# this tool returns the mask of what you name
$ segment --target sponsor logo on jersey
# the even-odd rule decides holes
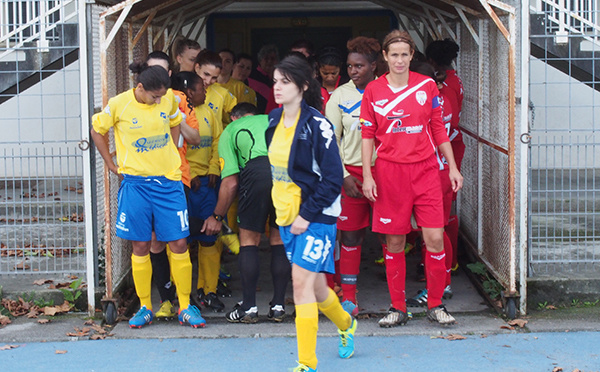
[[[137,118],[133,118],[132,120],[132,124],[134,125],[130,126],[130,129],[138,129],[143,127],[140,125],[138,125],[138,120]]]
[[[199,144],[197,145],[193,145],[189,147],[192,150],[196,150],[204,148],[207,148],[212,146],[212,136],[201,136],[201,140]]]
[[[417,102],[422,106],[424,105],[427,100],[427,93],[424,91],[417,91],[415,95],[416,97]]]
[[[282,182],[291,183],[292,181],[290,177],[289,176],[287,167],[283,167],[275,166],[271,165],[272,180],[275,182]]]
[[[148,138],[144,137],[140,138],[131,144],[137,149],[136,151],[140,153],[147,152],[157,149],[165,147],[168,143],[169,139],[169,134],[162,135],[154,136]]]
[[[339,216],[339,218],[341,221],[345,221],[349,219],[348,218],[347,216]]]
[[[375,105],[380,106],[382,106],[386,104],[389,100],[387,99],[383,99],[378,101],[377,102],[376,100]]]
[[[164,119],[165,119],[167,118],[167,114],[164,112],[160,112],[160,117]]]
[[[388,218],[385,218],[381,217],[380,219],[380,223],[381,222],[384,224],[388,224],[392,222],[392,219]]]

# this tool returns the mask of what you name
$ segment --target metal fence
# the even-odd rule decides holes
[[[597,51],[600,51],[597,2],[587,2],[585,6],[575,1],[562,0],[560,8],[543,2],[531,13],[531,43],[533,56],[530,63],[530,110],[531,134],[529,165],[529,276],[536,277],[600,278],[600,155],[600,65],[597,61]]]
[[[11,274],[17,275],[41,273],[48,274],[86,274],[83,158],[80,142],[82,138],[81,124],[79,47],[77,9],[77,1],[12,1],[2,0],[0,4],[0,105],[0,220],[0,275]]]

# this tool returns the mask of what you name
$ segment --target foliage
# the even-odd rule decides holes
[[[482,280],[482,284],[483,288],[488,295],[493,299],[498,299],[501,295],[501,293],[504,289],[502,285],[492,276],[488,272],[484,264],[480,262],[473,263],[467,264],[467,268],[472,272],[477,275],[479,275]]]
[[[75,303],[80,296],[82,295],[82,291],[78,288],[80,287],[83,280],[83,278],[79,278],[71,283],[69,286],[70,289],[60,288],[59,289],[63,294],[65,301],[66,301],[70,304],[72,308],[76,308]]]

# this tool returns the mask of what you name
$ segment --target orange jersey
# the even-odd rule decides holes
[[[185,123],[192,128],[198,130],[199,128],[194,108],[192,105],[187,102],[187,97],[182,91],[173,90],[175,97],[179,104],[179,109],[183,115]],[[181,163],[182,181],[186,186],[190,187],[191,180],[190,171],[190,164],[186,158],[187,148],[187,141],[183,140],[183,146],[178,148],[179,154],[181,159]]]

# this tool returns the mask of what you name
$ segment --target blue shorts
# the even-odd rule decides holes
[[[208,217],[212,216],[217,203],[219,185],[217,184],[215,188],[208,187],[209,179],[208,175],[200,178],[201,186],[195,191],[191,188],[188,197],[188,204],[189,216],[194,218],[197,223],[203,223]],[[210,243],[215,242],[218,236],[219,235],[209,235],[201,234],[201,235],[188,236],[188,242],[199,241]],[[200,229],[194,228],[193,231],[196,231]]]
[[[280,226],[279,229],[282,241],[283,241],[288,259],[292,263],[312,272],[316,272],[335,273],[334,258],[334,252],[337,229],[335,224],[310,223],[308,228],[303,234],[295,235],[290,232],[290,226]]]
[[[183,185],[181,181],[170,180],[163,176],[151,177],[124,175],[124,179],[121,184],[118,195],[118,208],[116,226],[116,235],[121,238],[134,241],[151,241],[153,229],[158,241],[170,242],[185,238],[189,235],[188,213]]]

